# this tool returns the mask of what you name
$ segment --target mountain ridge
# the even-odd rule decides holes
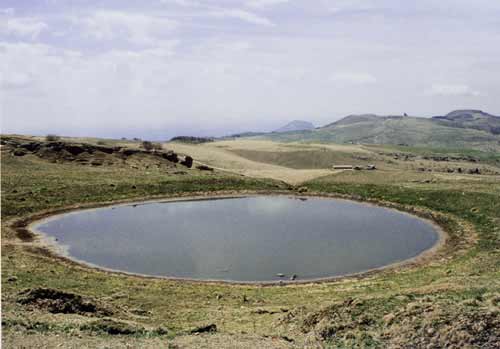
[[[294,131],[283,133],[268,133],[259,137],[274,140],[285,141],[323,142],[346,143],[387,144],[449,148],[469,148],[490,151],[500,151],[500,117],[474,109],[460,109],[452,111],[444,116],[424,117],[401,115],[393,115],[381,116],[374,114],[367,114],[349,115],[339,120],[313,130],[302,131]]]

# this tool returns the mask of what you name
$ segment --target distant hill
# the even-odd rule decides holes
[[[311,130],[315,128],[315,126],[311,123],[307,121],[297,120],[295,120],[291,122],[282,127],[281,127],[274,131],[272,132],[278,133],[291,132],[307,130]]]
[[[444,125],[454,127],[469,128],[483,130],[495,134],[500,134],[500,117],[489,114],[479,110],[458,110],[451,112],[444,116],[434,116],[432,119]]]
[[[471,148],[492,151],[500,151],[499,117],[476,110],[458,110],[443,116],[430,118],[407,116],[380,116],[373,114],[351,115],[330,124],[312,130],[265,134],[264,138],[282,141],[324,142],[349,143],[387,144],[449,148]]]

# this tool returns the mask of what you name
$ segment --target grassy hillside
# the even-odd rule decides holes
[[[379,117],[372,115],[363,115],[361,116],[351,116],[324,127],[309,131],[293,132],[281,134],[269,134],[262,137],[279,141],[324,142],[347,143],[380,144],[404,145],[449,148],[468,148],[494,152],[500,151],[500,135],[496,135],[486,131],[469,128],[450,126],[434,119],[414,117]]]
[[[483,130],[495,134],[500,134],[500,117],[489,114],[479,110],[457,110],[452,112],[451,112],[444,116],[437,116],[433,117],[433,120],[447,126]]]

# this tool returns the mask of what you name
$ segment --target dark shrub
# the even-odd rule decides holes
[[[58,136],[53,134],[49,134],[45,137],[46,141],[58,141],[60,140],[60,136]]]

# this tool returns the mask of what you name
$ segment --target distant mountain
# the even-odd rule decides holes
[[[311,130],[315,128],[315,127],[312,123],[305,121],[299,120],[295,120],[291,122],[282,127],[281,127],[274,131],[272,131],[276,133],[293,132],[298,131]]]
[[[489,114],[479,110],[458,110],[451,112],[444,116],[434,116],[432,119],[444,125],[454,127],[469,128],[481,130],[496,134],[500,134],[500,117]]]
[[[273,133],[261,136],[270,139],[284,141],[325,142],[346,143],[386,144],[453,148],[471,148],[492,151],[500,151],[500,137],[498,130],[499,117],[479,111],[461,110],[452,112],[442,117],[429,118],[408,116],[380,116],[373,114],[351,115],[330,124],[312,130],[281,133]]]

